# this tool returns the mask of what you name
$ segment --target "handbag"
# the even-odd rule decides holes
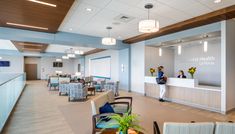
[[[164,77],[162,78],[156,78],[156,82],[159,84],[166,84],[166,79],[168,78]]]

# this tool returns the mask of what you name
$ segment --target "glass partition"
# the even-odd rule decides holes
[[[25,85],[25,74],[19,74],[15,75],[11,74],[0,74],[0,75],[4,76],[9,75],[11,75],[11,77],[4,77],[7,78],[3,83],[0,83],[0,134],[2,130],[2,129],[15,105],[20,96],[23,89]]]

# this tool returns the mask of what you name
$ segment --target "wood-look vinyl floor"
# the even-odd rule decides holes
[[[48,91],[45,81],[29,81],[12,115],[3,132],[3,134],[71,134],[91,134],[91,113],[90,100],[94,96],[89,96],[89,100],[82,102],[68,102],[67,97],[65,96],[58,96],[58,91]],[[153,134],[153,129],[152,125],[153,121],[158,121],[161,130],[164,122],[186,122],[195,121],[199,122],[220,121],[228,121],[230,120],[235,121],[235,112],[233,111],[226,115],[221,114],[207,111],[169,102],[160,103],[156,99],[145,97],[142,95],[134,93],[121,92],[121,96],[133,96],[133,113],[136,113],[140,115],[141,125],[146,130],[145,134]],[[101,94],[99,92],[96,96]]]

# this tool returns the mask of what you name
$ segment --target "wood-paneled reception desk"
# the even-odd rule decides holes
[[[198,85],[198,81],[195,79],[188,79],[172,78],[168,78],[167,82],[166,99],[170,101],[182,104],[191,106],[208,110],[217,112],[221,112],[221,88],[219,87]],[[159,98],[159,86],[156,82],[156,77],[146,76],[145,79],[145,95],[150,97]]]

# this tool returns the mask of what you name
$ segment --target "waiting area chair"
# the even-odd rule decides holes
[[[108,90],[112,90],[114,92],[115,96],[119,96],[119,81],[115,81],[117,82],[108,82],[104,85],[104,89],[107,91]]]
[[[59,85],[59,78],[57,77],[51,76],[49,79],[49,90],[50,88],[50,91],[53,86],[55,90]]]
[[[115,98],[114,94],[112,91],[108,91],[97,97],[92,100],[91,101],[92,115],[92,119],[93,129],[92,134],[94,134],[103,130],[104,129],[116,129],[119,127],[117,126],[109,126],[114,123],[115,123],[115,121],[111,119],[112,120],[103,120],[103,117],[106,117],[115,113],[118,114],[122,115],[123,113],[127,113],[130,108],[130,112],[132,108],[132,97],[123,97]],[[106,104],[107,103],[108,103],[113,106],[114,113],[100,113],[100,108]],[[120,101],[120,100],[124,99],[129,99],[130,103],[127,101]]]
[[[69,83],[67,89],[68,87],[69,91],[68,101],[75,100],[83,100],[87,99],[88,93],[88,91],[86,87],[84,88],[82,83]]]
[[[231,122],[216,122],[215,134],[235,134],[235,123]]]
[[[212,122],[194,123],[178,123],[166,122],[165,124],[164,122],[163,133],[164,134],[235,134],[235,123],[231,122],[218,122],[214,123]],[[156,120],[153,124],[154,132],[154,134],[161,134],[157,123]]]

